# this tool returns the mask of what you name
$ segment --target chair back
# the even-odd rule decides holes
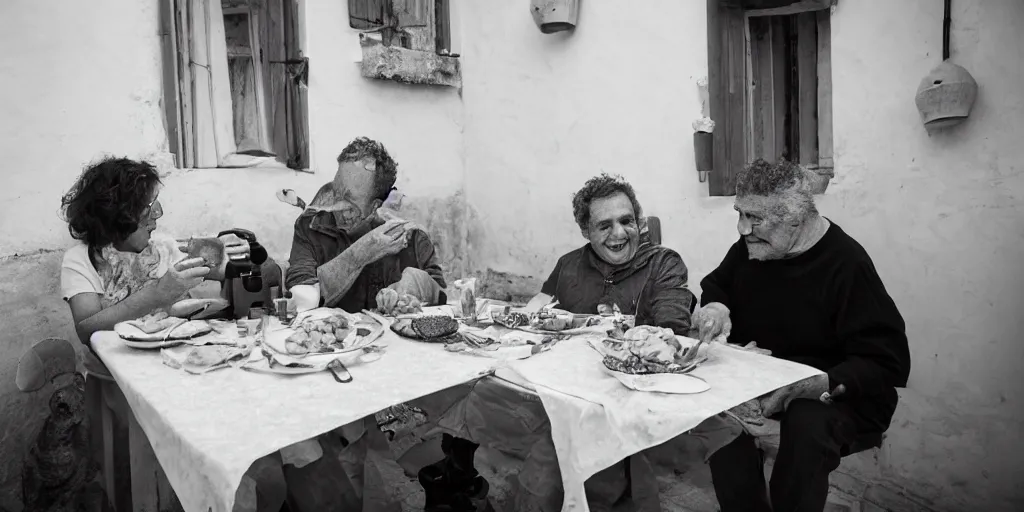
[[[653,244],[660,245],[662,241],[662,234],[660,218],[653,216],[648,216],[646,219],[646,229],[641,233],[641,237],[646,236],[649,241]]]

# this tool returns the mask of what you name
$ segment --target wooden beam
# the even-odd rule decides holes
[[[797,46],[796,51],[798,118],[797,117],[799,138],[798,163],[806,165],[818,165],[818,141],[817,104],[818,92],[817,51],[817,19],[815,14],[809,12],[796,15]]]
[[[817,107],[819,166],[823,169],[834,169],[833,148],[832,93],[831,44],[830,12],[826,10],[816,12],[817,24],[817,77],[818,83],[817,98],[818,102]]]
[[[169,151],[174,155],[176,168],[183,166],[182,147],[181,115],[178,86],[177,43],[174,4],[174,0],[160,0],[159,13],[162,50],[163,85],[164,117],[165,130],[168,138]]]
[[[435,0],[434,17],[435,15],[435,51],[440,54],[447,54],[451,52],[451,23],[450,0]]]
[[[788,35],[786,19],[782,17],[770,17],[771,37],[772,61],[771,61],[774,91],[773,95],[774,135],[774,145],[768,161],[775,162],[780,158],[788,154],[789,139],[786,127],[789,101],[787,92],[791,84],[786,47]]]
[[[709,193],[713,196],[732,196],[735,192],[735,176],[746,162],[747,116],[748,87],[747,78],[747,56],[745,36],[746,17],[742,9],[722,6],[715,0],[708,0],[709,72],[709,92],[711,99],[711,116],[716,124],[714,132],[714,168],[709,177]]]
[[[781,16],[830,9],[832,4],[832,0],[802,0],[785,6],[760,8],[754,7],[748,8],[747,12],[748,16]]]
[[[181,123],[180,127],[182,144],[181,157],[178,164],[183,168],[191,168],[196,166],[195,112],[193,107],[194,83],[194,78],[190,64],[191,56],[191,50],[190,37],[192,16],[190,12],[191,1],[187,0],[172,0],[174,8],[175,22],[174,27],[177,44],[176,50],[177,87]]]
[[[775,116],[774,101],[775,85],[773,75],[772,38],[770,18],[749,18],[751,79],[750,83],[751,99],[751,141],[750,146],[752,158],[774,159],[775,150]]]

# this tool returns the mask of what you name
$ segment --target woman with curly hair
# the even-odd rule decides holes
[[[79,338],[90,350],[86,352],[85,365],[88,376],[111,382],[112,378],[92,350],[89,341],[94,332],[111,329],[117,323],[138,318],[158,309],[166,308],[185,296],[205,279],[214,277],[202,258],[187,258],[173,237],[153,233],[163,212],[158,197],[162,183],[155,167],[149,163],[122,158],[107,158],[87,168],[62,200],[63,213],[72,237],[81,242],[65,253],[61,270],[62,296],[69,304]],[[276,512],[284,501],[284,481],[279,459],[269,455],[255,462],[242,481],[259,496],[257,511]],[[103,393],[122,425],[129,410],[122,394],[113,386],[105,386]],[[226,248],[226,256],[248,253],[248,243],[232,234],[220,237]]]
[[[72,237],[81,242],[67,251],[62,262],[61,281],[63,297],[69,304],[80,340],[88,346],[91,335],[98,331],[112,329],[117,322],[135,319],[170,305],[200,283],[210,271],[201,258],[183,259],[173,238],[153,235],[157,220],[164,214],[158,196],[161,184],[158,172],[151,164],[123,158],[107,158],[87,168],[62,200],[63,213]]]

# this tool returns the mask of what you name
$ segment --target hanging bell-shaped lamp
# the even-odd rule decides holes
[[[933,69],[922,80],[918,88],[915,101],[926,129],[940,129],[956,125],[967,119],[976,98],[978,87],[977,83],[970,73],[964,68],[949,61],[949,47],[951,16],[951,0],[945,0],[945,10],[943,32],[943,62]]]
[[[576,25],[579,13],[579,0],[531,0],[531,13],[535,22],[543,33],[548,34],[574,29]]]

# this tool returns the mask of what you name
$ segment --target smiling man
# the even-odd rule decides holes
[[[636,324],[670,328],[678,335],[686,335],[690,328],[690,314],[696,298],[687,287],[688,270],[680,255],[671,249],[650,243],[641,233],[642,210],[631,185],[620,177],[602,174],[589,180],[575,195],[572,202],[575,219],[587,244],[561,257],[538,295],[531,300],[529,308],[538,308],[554,300],[558,301],[560,308],[578,314],[598,314],[600,306],[618,306],[623,314],[636,315]]]
[[[621,177],[602,174],[587,181],[572,199],[574,217],[587,244],[561,257],[538,295],[531,300],[527,309],[537,309],[558,300],[558,308],[578,314],[595,314],[617,305],[623,314],[635,315],[635,325],[651,325],[672,329],[677,335],[687,335],[691,326],[690,317],[696,296],[687,288],[688,270],[679,254],[673,250],[650,242],[643,230],[642,210],[632,186]],[[660,505],[654,473],[644,454],[638,454],[598,473],[585,482],[587,499],[592,510],[609,510],[628,492],[636,510],[658,510]],[[529,508],[550,511],[561,509],[562,492],[559,472],[550,435],[545,433],[531,448],[519,477],[519,492],[516,497],[517,503],[530,503]]]
[[[737,176],[735,207],[738,213],[739,240],[732,245],[721,264],[701,282],[703,306],[693,318],[703,340],[731,331],[727,342],[744,346],[753,342],[776,357],[810,365],[827,373],[820,378],[761,398],[761,409],[766,417],[777,416],[781,421],[781,440],[768,491],[765,486],[761,456],[752,437],[745,434],[710,456],[714,487],[723,511],[821,512],[829,491],[829,474],[856,445],[880,443],[882,433],[888,428],[899,398],[895,389],[906,385],[910,370],[910,357],[904,321],[863,247],[834,223],[817,212],[804,169],[785,161],[773,165],[758,159]]]

